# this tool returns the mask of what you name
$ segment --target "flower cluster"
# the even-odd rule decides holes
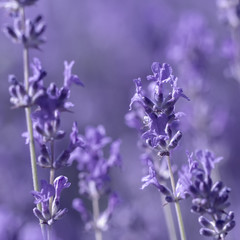
[[[100,125],[96,128],[92,127],[87,127],[86,130],[85,135],[79,135],[77,125],[78,124],[74,123],[71,138],[73,143],[80,143],[81,146],[76,148],[71,155],[71,160],[77,162],[77,168],[79,171],[79,194],[87,196],[91,201],[99,200],[102,195],[109,195],[109,200],[108,207],[100,214],[92,225],[91,222],[91,214],[86,209],[82,200],[78,198],[73,201],[73,206],[77,211],[81,213],[82,219],[86,224],[87,228],[94,225],[98,229],[102,231],[107,229],[107,223],[117,202],[118,202],[116,194],[112,192],[108,184],[110,178],[109,174],[110,170],[113,166],[121,166],[121,157],[119,151],[121,141],[117,140],[111,143],[111,138],[107,136],[104,127]],[[110,144],[110,153],[108,157],[104,157],[105,147]],[[95,214],[93,208],[93,219]]]
[[[13,105],[13,108],[24,108],[26,111],[26,116],[28,132],[22,134],[26,139],[26,143],[30,145],[31,161],[33,172],[34,187],[33,196],[38,207],[34,209],[34,214],[39,218],[40,222],[50,225],[61,217],[66,213],[66,209],[60,210],[59,207],[61,190],[70,186],[65,176],[59,176],[54,180],[55,174],[55,170],[68,165],[68,161],[71,153],[80,143],[70,142],[69,146],[63,150],[58,156],[55,151],[55,141],[62,139],[65,135],[65,131],[60,129],[61,115],[62,111],[67,111],[74,105],[68,101],[70,94],[70,88],[73,83],[79,85],[84,86],[77,75],[72,74],[72,69],[74,62],[64,62],[64,80],[62,88],[58,88],[54,82],[50,83],[49,87],[45,87],[44,80],[47,74],[43,69],[39,59],[34,58],[31,64],[32,74],[29,78],[29,49],[33,48],[39,49],[41,44],[45,42],[43,37],[46,27],[42,20],[42,16],[38,16],[32,21],[25,18],[25,8],[34,4],[37,0],[9,0],[0,5],[9,10],[14,21],[13,26],[5,26],[5,32],[14,43],[20,43],[23,47],[24,55],[24,82],[18,81],[14,75],[9,76],[9,84],[10,101]],[[50,170],[50,180],[48,184],[45,180],[41,180],[41,189],[39,193],[38,188],[38,183],[36,165],[36,161],[39,166]],[[40,153],[37,158],[34,144],[37,143],[40,149]]]
[[[45,39],[42,36],[45,31],[46,27],[47,26],[43,23],[42,16],[38,15],[34,20],[27,19],[24,26],[22,26],[21,16],[15,17],[13,26],[6,26],[5,28],[5,32],[8,37],[15,43],[18,43],[23,44],[24,47],[29,48],[33,48],[38,49],[41,44],[45,43]]]
[[[234,216],[233,212],[227,212],[226,208],[230,206],[228,199],[229,198],[230,188],[224,186],[223,182],[219,181],[213,184],[212,180],[211,175],[212,170],[217,162],[218,162],[223,158],[216,158],[213,153],[207,150],[201,150],[196,152],[195,156],[197,160],[194,160],[193,154],[188,154],[188,159],[189,163],[188,166],[184,166],[179,174],[179,179],[177,185],[177,193],[181,198],[192,197],[192,206],[191,210],[192,212],[200,214],[199,221],[202,226],[199,233],[205,236],[210,236],[220,240],[224,238],[232,229],[235,225]],[[206,218],[205,215],[208,215],[211,219]]]
[[[71,151],[74,151],[75,145],[71,143],[58,157],[53,157],[51,151],[53,151],[50,146],[54,141],[62,139],[65,135],[65,131],[60,129],[60,125],[61,121],[60,116],[61,112],[70,110],[68,109],[74,105],[70,102],[68,102],[70,95],[70,87],[73,82],[76,84],[83,85],[79,78],[71,73],[71,71],[74,61],[69,64],[65,61],[64,80],[64,84],[59,90],[54,82],[52,83],[46,88],[43,83],[43,79],[46,75],[46,73],[42,68],[40,61],[35,58],[32,64],[33,75],[30,77],[29,84],[29,88],[28,92],[20,81],[19,83],[13,75],[9,77],[11,84],[9,88],[10,96],[11,96],[10,100],[14,105],[15,108],[24,107],[31,107],[34,111],[32,115],[34,130],[34,136],[36,141],[40,147],[40,154],[38,158],[38,163],[41,167],[48,168],[53,168],[57,169],[64,166],[68,166],[67,161],[70,155]],[[23,134],[26,138],[26,143],[29,143],[28,132]]]
[[[184,94],[182,89],[177,86],[177,78],[173,76],[172,72],[172,68],[166,63],[162,64],[155,62],[151,66],[153,75],[149,75],[146,79],[150,82],[149,86],[150,94],[150,98],[146,95],[142,88],[142,82],[140,78],[134,80],[136,87],[136,92],[131,101],[130,105],[130,109],[132,109],[134,104],[138,104],[136,110],[138,111],[140,105],[144,110],[145,115],[144,115],[143,119],[144,127],[142,137],[146,142],[148,146],[156,150],[162,156],[169,155],[169,149],[174,149],[177,145],[182,136],[182,133],[176,129],[176,123],[179,119],[182,113],[175,113],[175,105],[179,98],[182,97],[189,100],[187,96]]]
[[[71,185],[68,181],[67,177],[63,176],[58,176],[54,181],[53,185],[52,185],[46,182],[48,181],[42,180],[41,183],[41,190],[40,192],[34,191],[32,191],[32,195],[34,196],[36,205],[41,204],[41,210],[39,210],[36,206],[33,210],[34,215],[44,224],[51,225],[56,221],[60,219],[67,213],[67,209],[66,208],[62,209],[60,209],[60,198],[62,190],[69,187]],[[51,205],[50,202],[53,198],[53,202]]]

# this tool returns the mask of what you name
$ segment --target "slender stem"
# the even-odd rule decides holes
[[[51,146],[51,164],[50,175],[50,179],[49,181],[52,186],[54,181],[55,170],[53,166],[55,154],[54,153],[54,140],[52,140],[50,144]],[[53,198],[52,196],[49,200],[49,207],[51,213],[52,209]]]
[[[30,153],[31,169],[32,175],[33,187],[35,191],[39,191],[38,178],[37,172],[36,155],[34,138],[33,133],[33,126],[31,116],[31,111],[30,107],[26,107],[25,110],[25,115],[27,127],[27,131],[29,136],[29,149]],[[23,45],[23,58],[24,78],[24,84],[26,91],[27,93],[29,89],[29,51],[27,47]],[[25,12],[24,8],[21,8],[20,12],[21,12],[22,24],[23,32],[25,29]],[[40,225],[42,233],[42,235],[44,240],[46,239],[46,227],[40,221]],[[41,211],[41,204],[37,204],[37,208]]]
[[[171,208],[169,204],[168,204],[163,207],[164,215],[168,231],[169,239],[172,240],[177,240],[177,236],[175,227],[173,219],[172,212]],[[161,198],[163,205],[165,201],[165,198],[161,193]]]
[[[168,203],[166,206],[165,202],[166,203],[164,195],[161,194],[161,199],[162,205],[164,205],[163,209],[165,221],[167,226],[169,238],[171,240],[177,240],[177,236],[174,222],[172,212],[171,207]],[[156,158],[156,155],[152,155],[152,154],[150,150],[149,153],[153,158],[154,159],[153,164],[154,162],[154,167],[159,177],[160,184],[162,182],[160,177],[161,175],[161,168],[159,164],[161,164],[160,161],[163,161],[162,156],[160,159]]]
[[[40,223],[42,232],[43,240],[47,240],[47,228],[46,224],[41,224]]]
[[[99,218],[100,213],[99,206],[99,195],[96,188],[95,182],[91,181],[89,184],[90,190],[91,188],[92,195],[91,199],[92,199],[93,218],[94,222],[95,238],[95,240],[102,240],[102,234],[101,230],[97,227],[97,222]]]
[[[33,133],[33,126],[31,116],[31,111],[30,107],[26,107],[25,110],[26,121],[27,125],[27,129],[29,137],[29,144],[31,163],[32,176],[33,182],[33,186],[35,191],[39,191],[38,182],[37,170],[36,161],[36,157],[34,140]],[[28,92],[29,86],[29,53],[28,48],[24,46],[23,53],[24,76],[24,83],[26,91],[27,92]],[[25,15],[24,8],[21,9],[22,20],[23,30],[25,27]],[[39,204],[38,205],[39,210],[41,208]]]
[[[96,225],[97,221],[99,217],[99,202],[97,197],[94,197],[92,200],[93,213],[95,226],[95,239],[98,240],[102,240],[102,234],[101,230],[98,229]]]
[[[47,238],[45,239],[50,240],[51,239],[51,235],[52,231],[51,230],[51,226],[47,226]]]
[[[186,237],[184,227],[181,211],[180,206],[178,201],[175,201],[175,208],[177,216],[178,222],[181,238],[181,240],[186,240]],[[167,160],[169,172],[171,184],[173,193],[176,198],[176,191],[175,182],[171,166],[170,157],[171,156],[167,156]]]
[[[52,140],[51,143],[51,162],[50,177],[50,184],[53,184],[54,180],[55,172],[55,170],[53,166],[55,156],[54,151],[54,140]]]

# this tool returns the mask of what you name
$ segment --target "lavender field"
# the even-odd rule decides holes
[[[0,0],[0,20],[1,24],[0,43],[0,76],[1,80],[0,129],[1,138],[0,151],[1,162],[0,171],[0,240],[199,240],[203,239],[238,240],[240,235],[239,221],[240,179],[239,169],[240,125],[240,8],[240,0],[195,1],[187,0],[123,0],[119,1],[79,0],[58,1],[54,0]]]

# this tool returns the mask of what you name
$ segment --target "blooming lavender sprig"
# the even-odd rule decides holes
[[[134,80],[136,87],[136,91],[130,103],[130,110],[135,111],[126,116],[127,124],[140,130],[143,144],[147,150],[145,155],[147,158],[147,163],[149,170],[149,175],[148,175],[142,179],[144,188],[150,184],[152,184],[160,190],[165,196],[166,201],[175,203],[179,226],[181,235],[181,239],[186,239],[180,208],[176,194],[174,177],[173,176],[173,170],[170,161],[170,152],[175,148],[176,148],[182,136],[181,132],[178,128],[179,119],[184,113],[175,113],[175,105],[181,97],[190,100],[177,85],[178,79],[173,74],[171,66],[165,63],[161,64],[157,62],[154,62],[151,67],[153,74],[148,76],[147,79],[149,81],[148,92],[143,90],[142,80],[139,78]],[[172,187],[172,192],[166,185],[165,187],[166,182],[163,183],[162,179],[170,178]],[[165,165],[168,169],[168,175],[162,174]],[[167,164],[160,164],[159,158]],[[141,121],[143,122],[143,126],[139,126]],[[157,156],[158,159],[154,160]]]
[[[32,191],[32,195],[34,196],[35,200],[34,204],[41,204],[42,208],[40,211],[36,206],[33,210],[34,215],[44,224],[51,225],[56,221],[60,219],[67,213],[67,209],[66,208],[62,209],[60,209],[60,198],[62,190],[66,188],[70,187],[71,184],[68,182],[68,178],[64,176],[58,176],[54,181],[53,185],[52,185],[48,183],[44,180],[41,181],[41,190],[40,192],[34,191]],[[51,200],[53,197],[53,204],[51,204]]]
[[[174,113],[175,105],[179,98],[182,97],[189,100],[187,96],[184,94],[182,89],[177,86],[178,79],[172,75],[172,68],[166,63],[162,64],[155,62],[151,66],[153,74],[154,75],[150,75],[146,78],[150,81],[149,87],[150,91],[150,98],[146,95],[142,88],[142,82],[140,78],[134,80],[136,87],[136,92],[131,100],[130,107],[131,111],[133,104],[137,103],[139,105],[143,108],[145,114],[143,118],[144,122],[142,138],[145,140],[149,147],[150,147],[157,151],[160,156],[169,155],[169,149],[174,149],[177,145],[183,134],[174,127],[175,123],[179,121],[179,117],[183,114],[181,113]]]
[[[60,210],[59,206],[60,202],[60,194],[62,189],[70,186],[66,177],[60,176],[55,179],[55,170],[61,167],[67,166],[70,154],[79,144],[70,142],[69,146],[58,155],[55,152],[55,141],[62,139],[65,135],[64,131],[60,129],[61,116],[61,112],[70,110],[68,109],[74,105],[68,101],[70,94],[70,88],[72,84],[83,85],[78,76],[72,74],[72,69],[74,62],[64,62],[64,82],[62,87],[58,89],[55,83],[52,83],[46,88],[43,80],[46,76],[46,72],[42,67],[41,63],[38,59],[34,58],[31,64],[32,72],[32,77],[29,73],[29,49],[40,49],[40,45],[45,42],[43,35],[47,26],[43,22],[41,16],[37,16],[34,20],[26,19],[25,12],[25,8],[34,4],[37,0],[9,0],[0,5],[8,10],[13,20],[13,26],[5,26],[5,32],[10,39],[15,43],[21,44],[23,48],[24,76],[24,83],[18,80],[15,76],[11,75],[9,79],[10,86],[9,91],[11,97],[10,100],[14,108],[24,108],[26,114],[27,132],[23,134],[30,149],[31,163],[34,189],[33,194],[37,206],[33,211],[40,221],[44,240],[46,237],[50,240],[50,228],[45,231],[44,225],[51,225],[66,213],[66,209]],[[41,182],[41,188],[39,191],[36,162],[42,167],[50,169],[50,176],[49,183],[43,179]],[[40,148],[40,154],[36,160],[35,142],[37,142]]]
[[[191,197],[192,201],[192,206],[191,210],[192,212],[200,214],[199,221],[202,227],[200,230],[200,234],[207,237],[213,237],[216,239],[223,240],[228,233],[234,228],[235,224],[233,211],[227,212],[226,208],[230,206],[229,198],[230,188],[225,186],[222,181],[218,181],[213,184],[211,176],[212,169],[214,168],[216,163],[220,161],[223,158],[216,158],[213,153],[207,150],[201,150],[196,152],[194,160],[193,154],[188,154],[188,165],[185,165],[179,173],[179,179],[177,185],[177,192],[182,198]]]
[[[111,189],[109,185],[110,178],[109,174],[112,167],[121,165],[120,147],[121,141],[119,140],[112,142],[111,138],[107,136],[104,128],[101,124],[97,128],[91,127],[87,127],[86,130],[85,135],[80,135],[78,132],[77,123],[74,123],[72,130],[71,138],[73,144],[80,143],[80,147],[77,147],[71,154],[71,160],[77,162],[77,168],[79,171],[79,194],[85,196],[91,200],[93,209],[92,214],[86,209],[82,200],[78,198],[73,200],[73,206],[81,215],[87,229],[93,228],[95,231],[95,236],[96,240],[102,239],[102,231],[108,230],[108,223],[114,209],[118,201],[118,197]],[[106,195],[108,198],[108,206],[104,211],[100,212],[99,207],[99,201],[101,197]],[[111,143],[109,157],[105,157],[105,147]]]

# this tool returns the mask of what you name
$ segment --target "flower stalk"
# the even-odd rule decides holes
[[[168,231],[168,233],[170,240],[177,240],[177,236],[175,227],[173,219],[173,217],[170,205],[168,204],[164,206],[163,210],[166,223]],[[162,194],[161,197],[162,203],[166,202],[165,201],[165,198]]]
[[[186,240],[186,236],[183,221],[180,206],[179,201],[176,199],[175,200],[174,205],[175,203],[175,208],[177,216],[178,223],[181,237],[181,240]],[[173,193],[175,197],[176,198],[176,188],[175,182],[172,169],[170,160],[170,156],[167,156],[167,161],[169,172],[171,184]]]
[[[102,233],[100,229],[98,229],[97,224],[97,222],[99,218],[99,201],[98,196],[96,196],[92,198],[92,204],[93,212],[94,224],[95,236],[95,240],[102,240]]]
[[[33,183],[34,190],[37,191],[39,190],[38,181],[37,169],[36,160],[36,156],[34,140],[33,133],[33,126],[31,116],[31,111],[30,107],[26,107],[25,110],[26,121],[27,125],[27,129],[29,137],[29,146],[31,162],[31,166]],[[26,91],[28,92],[29,86],[29,51],[27,47],[25,46],[24,47],[23,52],[23,56],[24,76],[24,83]],[[24,8],[21,8],[22,24],[23,28],[25,28],[25,13]],[[39,210],[40,209],[40,205],[38,205]]]

